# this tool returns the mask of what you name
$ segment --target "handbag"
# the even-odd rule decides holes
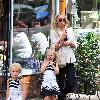
[[[66,62],[65,55],[61,47],[58,51],[55,52],[57,52],[57,56],[56,61],[58,64],[60,68],[62,68],[66,66]]]
[[[66,62],[65,53],[64,53],[62,48],[60,48],[57,52],[55,49],[55,44],[53,44],[53,46],[52,44],[50,48],[54,50],[56,53],[57,54],[56,61],[58,64],[60,68],[62,68],[66,66]],[[58,37],[60,38],[59,32],[56,30],[57,36]]]

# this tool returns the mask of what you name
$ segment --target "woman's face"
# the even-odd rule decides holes
[[[57,21],[58,27],[66,26],[65,25],[66,20],[64,15],[60,15],[57,17]]]

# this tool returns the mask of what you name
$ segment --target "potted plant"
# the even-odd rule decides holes
[[[96,90],[96,78],[95,76],[98,71],[97,72],[98,60],[99,60],[98,55],[99,51],[98,40],[98,36],[97,38],[96,33],[92,32],[89,32],[86,36],[82,36],[79,38],[78,39],[78,47],[75,53],[76,53],[77,64],[76,67],[77,71],[79,75],[82,87],[80,87],[84,90],[80,90],[86,94],[95,94]]]

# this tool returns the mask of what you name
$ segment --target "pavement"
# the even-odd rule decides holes
[[[100,93],[97,94],[97,93],[94,95],[89,95],[81,94],[69,93],[66,98],[66,100],[100,100]],[[28,99],[31,100],[44,100],[41,98],[31,98],[33,99]],[[70,99],[67,99],[68,98]]]
[[[71,98],[73,100],[100,100],[100,94],[96,95],[98,94],[92,95],[81,94],[77,94],[71,93],[69,94],[69,98]]]
[[[81,94],[70,93],[66,96],[66,100],[100,100],[100,93],[99,91],[97,95],[97,92],[95,95],[91,95]],[[26,100],[43,100],[43,98],[39,97],[35,98],[33,98],[29,99],[29,98]],[[0,98],[0,100],[5,100],[5,98],[3,99]],[[57,99],[56,98],[56,100],[57,100]]]

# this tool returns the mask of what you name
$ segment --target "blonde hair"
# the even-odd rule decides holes
[[[65,18],[65,26],[70,27],[70,23],[66,17],[65,14],[61,13],[57,14],[55,17],[54,24],[54,28],[58,28],[58,24],[57,20],[58,16],[63,15]]]
[[[54,56],[54,61],[56,61],[57,54],[56,53],[53,49],[47,49],[45,55],[46,60],[47,58],[47,56],[49,52],[53,54]]]
[[[11,73],[11,69],[14,68],[18,69],[19,71],[19,73],[21,73],[22,67],[19,63],[15,63],[14,61],[14,63],[10,65],[9,70]]]

